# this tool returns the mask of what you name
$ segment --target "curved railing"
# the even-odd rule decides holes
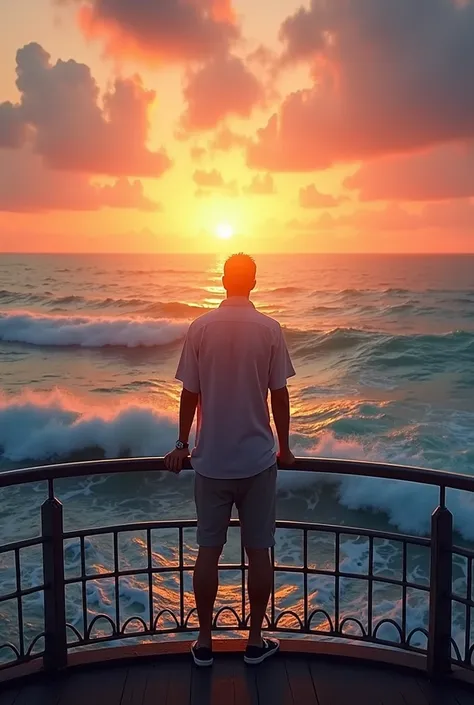
[[[279,557],[273,549],[274,587],[264,627],[269,630],[303,636],[350,640],[423,655],[429,674],[447,674],[454,666],[474,671],[471,635],[471,612],[474,607],[472,577],[474,550],[453,544],[453,517],[446,505],[446,490],[474,491],[474,478],[458,474],[377,463],[306,458],[297,460],[294,470],[335,475],[351,475],[411,482],[439,488],[439,503],[432,515],[430,537],[308,522],[277,521],[277,531],[299,532],[302,560],[297,564]],[[70,531],[64,531],[62,504],[55,495],[56,479],[135,472],[164,471],[163,459],[147,458],[72,463],[0,473],[0,488],[46,481],[49,495],[41,508],[41,536],[0,546],[0,560],[10,556],[14,588],[0,596],[0,612],[4,604],[17,605],[17,639],[4,642],[0,623],[0,669],[13,676],[26,664],[33,662],[40,668],[54,670],[67,666],[69,653],[127,639],[147,641],[160,635],[183,634],[196,629],[196,618],[190,583],[194,563],[187,549],[189,531],[196,526],[195,520],[138,522]],[[214,629],[238,632],[248,630],[249,612],[245,588],[247,566],[242,546],[238,560],[218,566],[233,577],[232,602],[215,611]],[[120,580],[136,578],[144,596],[142,614],[125,616],[120,599]],[[111,535],[113,554],[111,569],[88,565],[86,559],[88,542],[103,535]],[[140,532],[145,563],[136,568],[122,568],[120,547],[123,536]],[[21,555],[31,548],[41,550],[44,579],[37,584],[26,584]],[[341,603],[342,587],[352,582],[366,588],[366,606],[355,614]],[[109,585],[113,594],[107,609],[91,617],[88,607],[88,587]],[[376,560],[377,548],[395,544],[400,550],[399,575],[387,574]],[[34,633],[26,628],[25,601],[32,596],[44,606],[44,628]],[[345,569],[343,558],[347,540],[364,543],[363,558],[358,570]],[[177,552],[164,561],[154,549],[157,534],[164,531],[175,534]],[[409,626],[410,597],[415,593],[426,596],[427,621]],[[395,615],[387,616],[373,602],[379,588],[390,589],[398,606]],[[79,594],[82,607],[80,623],[67,621],[67,592],[73,588]],[[296,605],[285,609],[279,602],[279,590],[288,580],[298,583],[295,593]],[[410,570],[412,552],[429,554],[429,578]],[[80,570],[72,576],[65,569],[65,552],[72,543],[78,551]],[[461,586],[453,587],[453,561],[464,561],[466,577]],[[452,633],[453,604],[457,611],[464,610],[464,627],[457,635]],[[333,547],[331,560],[322,563],[318,558],[321,537]],[[316,588],[317,581],[326,580],[327,605]]]

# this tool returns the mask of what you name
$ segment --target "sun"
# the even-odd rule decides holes
[[[222,222],[217,225],[215,232],[217,237],[221,239],[227,240],[233,237],[234,231],[233,227],[227,222]]]

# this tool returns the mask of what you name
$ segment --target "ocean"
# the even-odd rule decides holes
[[[380,460],[474,474],[474,256],[298,255],[257,255],[258,286],[252,299],[258,308],[281,322],[298,375],[290,382],[293,450],[300,455]],[[189,321],[221,302],[223,256],[144,255],[0,255],[0,470],[62,461],[123,456],[162,455],[174,446],[180,388],[173,375]],[[431,488],[372,479],[311,476],[294,472],[279,472],[278,517],[384,529],[427,535],[437,494]],[[59,496],[64,502],[66,529],[137,520],[194,517],[191,471],[178,476],[132,474],[57,482]],[[37,535],[45,486],[0,489],[0,543]],[[447,494],[459,542],[474,542],[474,504],[471,496],[453,491]],[[148,608],[139,578],[126,578],[119,589],[125,612],[143,614]],[[361,571],[367,558],[367,541],[346,537],[340,556],[347,570]],[[97,580],[88,585],[88,607],[91,615],[110,609],[112,584]],[[99,571],[109,568],[113,550],[104,537],[87,541],[87,561]],[[426,623],[428,609],[423,594],[413,597],[408,617],[413,624]],[[390,573],[400,557],[396,545],[381,546],[375,559]],[[25,580],[40,580],[39,556],[33,551],[23,559]],[[299,548],[287,535],[277,538],[277,548],[287,560],[297,561]],[[0,620],[9,638],[15,639],[14,609],[0,602]],[[142,538],[133,536],[123,550],[127,566],[143,551]],[[378,612],[394,616],[399,608],[396,594],[385,591]],[[322,579],[313,591],[316,605],[333,599],[331,583]],[[347,610],[363,610],[363,593],[348,585],[346,593]],[[6,555],[0,555],[0,593],[14,580]],[[25,611],[26,626],[33,634],[40,616],[40,601],[32,599],[31,609]],[[72,623],[80,622],[80,594],[68,596],[68,616]],[[421,550],[412,560],[412,572],[427,579],[428,562]],[[78,545],[66,547],[68,575],[79,567]],[[164,563],[173,552],[171,538],[164,535],[156,553]],[[281,590],[280,604],[290,607],[296,598],[293,590]],[[157,598],[173,602],[172,578]],[[330,547],[321,542],[320,561],[329,561]],[[191,557],[195,551],[191,535],[187,547]],[[456,579],[465,580],[461,565]]]

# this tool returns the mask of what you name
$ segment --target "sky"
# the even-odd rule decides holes
[[[0,0],[0,252],[219,252],[224,251],[277,252],[474,252],[474,0],[306,0],[155,0]]]

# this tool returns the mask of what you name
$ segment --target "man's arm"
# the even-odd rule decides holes
[[[290,423],[290,406],[289,395],[287,385],[279,389],[271,390],[271,402],[272,412],[277,434],[279,445],[278,459],[281,466],[286,466],[293,465],[295,461],[293,454],[290,449],[289,437]]]
[[[186,444],[189,442],[189,437],[195,414],[198,402],[199,394],[195,393],[183,388],[180,399],[179,420],[179,440]],[[166,455],[164,459],[165,465],[167,469],[178,474],[182,469],[184,460],[189,456],[189,447],[182,450],[175,449]]]

